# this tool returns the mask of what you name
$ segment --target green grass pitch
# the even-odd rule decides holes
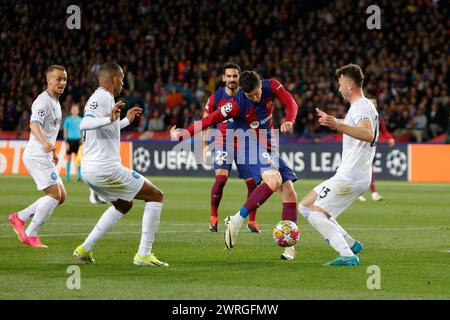
[[[272,243],[271,229],[281,218],[280,197],[276,194],[258,211],[257,220],[261,223],[263,234],[252,234],[243,228],[235,248],[230,252],[224,250],[223,235],[223,218],[239,209],[247,195],[246,185],[239,179],[230,179],[225,189],[220,211],[219,233],[210,233],[208,229],[210,188],[214,178],[159,177],[150,179],[164,191],[165,202],[158,235],[153,251],[160,259],[170,263],[170,268],[136,267],[131,263],[139,244],[143,203],[137,200],[134,207],[104,239],[97,243],[94,252],[97,263],[93,265],[81,265],[81,289],[69,290],[66,285],[68,277],[67,268],[77,263],[72,256],[73,249],[82,242],[107,206],[89,204],[87,187],[81,182],[73,181],[65,183],[68,193],[66,203],[57,209],[40,231],[41,239],[50,248],[37,250],[20,243],[6,220],[10,212],[20,210],[41,196],[30,177],[0,176],[0,299],[281,299],[450,299],[450,184],[414,184],[403,182],[377,182],[378,191],[386,198],[380,202],[356,202],[337,219],[349,233],[364,244],[365,250],[360,254],[361,264],[356,267],[324,267],[320,265],[338,255],[326,244],[321,236],[299,215],[301,234],[296,261],[284,261],[280,259],[281,249]],[[381,274],[381,289],[367,289],[370,265],[379,266]],[[320,181],[306,180],[295,183],[299,199]]]

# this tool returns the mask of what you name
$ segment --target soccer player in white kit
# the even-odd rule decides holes
[[[361,68],[353,63],[336,70],[336,74],[339,80],[339,91],[346,101],[350,102],[351,105],[344,120],[337,119],[318,109],[319,123],[343,134],[343,144],[342,161],[335,175],[317,186],[300,202],[299,211],[340,255],[335,259],[324,264],[334,266],[350,266],[359,264],[359,259],[356,254],[362,251],[363,247],[359,241],[353,239],[337,222],[336,218],[351,205],[351,203],[368,189],[371,181],[372,166],[378,135],[378,114],[372,102],[364,96],[362,87],[364,78]]]
[[[145,200],[145,205],[142,223],[142,234],[138,252],[134,258],[134,264],[140,266],[169,266],[166,262],[159,261],[152,251],[152,247],[160,221],[163,199],[163,193],[147,179],[134,171],[122,166],[120,155],[120,130],[130,124],[136,117],[141,115],[142,109],[138,107],[131,108],[124,119],[120,120],[120,109],[125,103],[121,102],[115,103],[114,97],[120,94],[123,84],[124,73],[121,67],[117,63],[107,62],[101,66],[98,73],[99,87],[88,100],[85,107],[84,117],[79,127],[83,133],[84,145],[83,157],[81,163],[82,179],[88,186],[104,199],[113,204],[103,214],[94,228],[82,244],[76,248],[73,254],[80,262],[95,263],[92,250],[98,240],[102,238],[133,206],[133,199]]]
[[[37,234],[42,225],[45,223],[58,205],[63,203],[66,197],[66,191],[62,181],[57,172],[56,167],[58,160],[55,146],[56,140],[60,127],[62,116],[60,104],[58,100],[65,88],[67,81],[67,73],[64,67],[57,65],[53,65],[46,69],[46,73],[47,89],[39,95],[33,103],[31,109],[30,127],[31,131],[29,140],[25,148],[22,158],[24,164],[37,185],[37,189],[43,191],[45,195],[21,211],[9,214],[9,220],[20,241],[35,248],[47,248],[47,246],[41,243],[39,236]],[[32,220],[25,231],[24,228],[26,223],[32,216]]]

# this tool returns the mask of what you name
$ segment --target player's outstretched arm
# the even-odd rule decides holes
[[[213,112],[204,118],[195,122],[185,129],[176,128],[174,125],[170,130],[172,140],[181,140],[185,138],[192,137],[195,133],[199,133],[211,126],[219,123],[238,114],[239,114],[239,105],[234,102],[229,102],[224,105]]]
[[[350,126],[332,116],[329,115],[317,108],[316,108],[319,118],[319,123],[324,126],[326,126],[341,133],[346,134],[356,139],[371,143],[374,138],[371,122],[367,120],[362,120],[358,122],[357,126]]]
[[[108,117],[104,117],[98,118],[90,114],[86,114],[85,116],[80,123],[80,130],[92,130],[103,127],[112,123],[118,119],[119,119],[120,115],[120,109],[126,104],[122,101],[121,101],[117,103],[116,103]]]

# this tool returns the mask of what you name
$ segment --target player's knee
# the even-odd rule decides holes
[[[162,204],[164,196],[163,192],[159,189],[156,189],[155,193],[154,194],[154,201],[157,202],[161,202]]]
[[[263,179],[274,192],[278,190],[281,187],[282,183],[282,179],[280,174],[278,171],[274,171],[272,172],[268,172],[268,173],[263,175]]]
[[[66,198],[66,192],[62,190],[60,193],[59,205],[61,205],[65,202]]]
[[[133,206],[133,202],[131,201],[122,201],[119,203],[114,203],[114,207],[120,212],[123,214],[125,214],[129,212]]]

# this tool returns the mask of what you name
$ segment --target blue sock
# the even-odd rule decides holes
[[[250,212],[244,207],[242,207],[239,211],[239,215],[240,213],[241,217],[245,219],[249,214]]]
[[[70,174],[71,162],[70,155],[67,161],[66,170],[66,177],[69,181],[70,178]]]
[[[77,168],[78,176],[78,180],[81,180],[81,166],[78,166]]]

